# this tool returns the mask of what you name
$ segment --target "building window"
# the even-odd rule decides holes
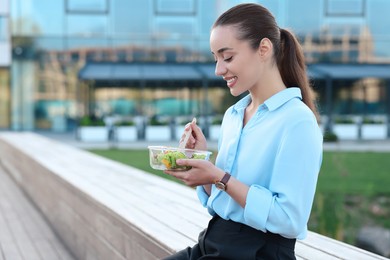
[[[9,13],[10,8],[10,4],[9,0],[1,0],[0,9],[0,16],[3,15],[8,15]]]
[[[65,0],[66,2],[65,4],[67,13],[89,13],[104,14],[108,13],[108,0]]]
[[[8,27],[8,19],[9,18],[0,16],[0,42],[7,42],[9,38]]]
[[[194,19],[190,17],[182,18],[178,22],[176,18],[170,17],[159,17],[155,19],[155,24],[156,32],[158,32],[164,35],[170,35],[172,38],[172,35],[182,36],[185,35],[193,35],[196,33],[194,23]],[[171,39],[174,40],[178,40],[176,39]]]
[[[323,3],[325,3],[325,16],[338,17],[352,16],[357,17],[361,17],[365,16],[365,12],[366,0],[327,0]]]
[[[67,29],[67,35],[70,36],[87,37],[100,36],[104,36],[108,34],[108,19],[106,16],[92,15],[68,15],[66,19]]]
[[[71,36],[85,37],[102,36],[106,36],[108,32],[109,17],[108,15],[109,13],[108,0],[65,0],[66,16],[66,30],[66,35]]]
[[[183,16],[192,15],[196,15],[196,0],[154,0],[154,6],[155,14],[158,15],[169,15],[167,16],[176,15]]]

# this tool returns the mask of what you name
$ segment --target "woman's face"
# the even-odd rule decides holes
[[[218,26],[212,29],[210,37],[210,47],[216,63],[215,74],[222,77],[226,81],[232,95],[237,96],[248,90],[250,90],[260,82],[261,74],[262,75],[260,53],[258,50],[254,50],[250,45],[248,41],[238,40],[236,36],[237,34],[237,29],[233,26]]]

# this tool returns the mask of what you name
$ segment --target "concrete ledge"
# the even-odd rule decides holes
[[[195,190],[143,172],[137,169],[97,156],[85,151],[30,133],[0,133],[0,161],[15,180],[45,216],[54,230],[73,254],[79,259],[159,259],[171,253],[192,245],[196,242],[199,232],[205,228],[210,218],[206,211],[197,200]],[[309,237],[297,243],[296,253],[298,259],[386,259],[379,256],[338,241],[310,232]]]

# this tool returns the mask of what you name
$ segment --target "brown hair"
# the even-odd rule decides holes
[[[213,28],[218,26],[231,25],[236,26],[239,40],[248,40],[253,49],[257,50],[262,39],[267,38],[272,42],[274,49],[274,56],[284,84],[288,87],[299,87],[301,90],[303,101],[313,112],[318,120],[318,113],[314,101],[314,94],[309,82],[307,74],[303,51],[296,37],[288,30],[279,28],[273,15],[264,7],[258,4],[247,3],[249,4],[240,4],[233,7],[221,15],[214,23]]]

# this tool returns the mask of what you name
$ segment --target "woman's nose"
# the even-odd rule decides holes
[[[227,71],[226,66],[223,65],[223,63],[217,62],[216,61],[215,69],[215,73],[217,76],[221,76],[225,75]]]

